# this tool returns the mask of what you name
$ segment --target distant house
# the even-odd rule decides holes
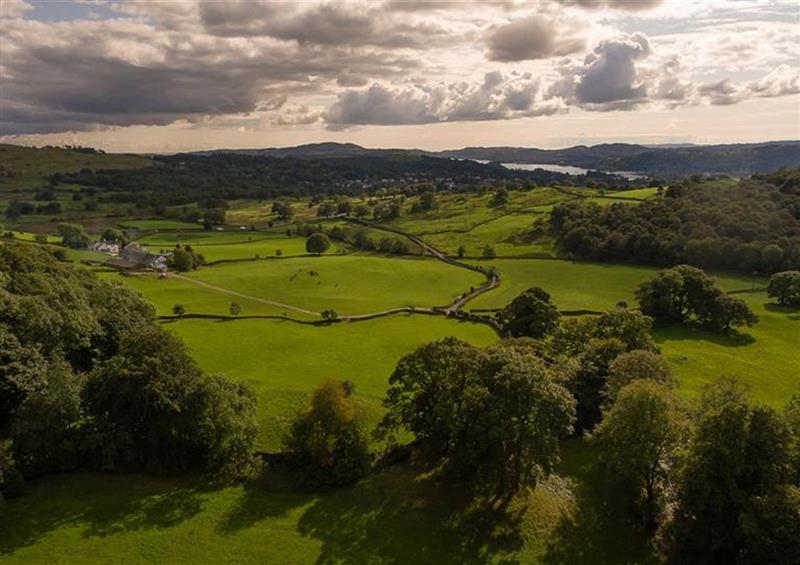
[[[110,254],[115,256],[119,254],[119,244],[112,241],[100,240],[93,243],[88,246],[89,250]]]
[[[119,252],[118,256],[110,260],[107,264],[115,267],[127,269],[153,269],[163,271],[167,269],[167,261],[169,254],[154,254],[150,253],[136,242],[131,242]]]

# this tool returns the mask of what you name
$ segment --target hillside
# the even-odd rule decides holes
[[[678,176],[697,173],[720,173],[739,175],[768,172],[784,166],[793,167],[800,166],[800,141],[777,141],[756,144],[673,146],[649,146],[630,144],[604,144],[593,146],[578,146],[562,149],[548,150],[532,148],[506,147],[472,147],[456,150],[441,151],[435,155],[444,157],[509,162],[568,165],[610,171],[633,171],[668,176]]]
[[[13,176],[32,177],[42,177],[57,172],[64,173],[77,172],[84,168],[96,169],[133,169],[145,167],[152,164],[152,160],[144,156],[132,154],[111,154],[97,151],[87,148],[76,149],[55,147],[45,147],[39,148],[8,144],[0,144],[0,169],[5,173],[11,172]]]

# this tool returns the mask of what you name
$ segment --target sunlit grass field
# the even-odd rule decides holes
[[[414,258],[392,258],[372,255],[355,254],[346,256],[308,257],[222,264],[200,269],[187,275],[193,279],[257,297],[318,311],[333,308],[341,315],[364,314],[397,307],[416,306],[426,307],[447,305],[472,286],[477,286],[485,282],[485,277],[478,273],[454,267],[432,259]]]

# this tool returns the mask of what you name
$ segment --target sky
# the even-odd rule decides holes
[[[325,141],[350,142],[367,146],[435,149],[502,145],[550,148],[611,142],[656,143],[736,143],[800,138],[800,2],[794,0],[575,0],[500,1],[454,0],[282,1],[0,0],[0,142],[40,145],[78,144],[116,152],[175,152],[200,149],[286,146]]]

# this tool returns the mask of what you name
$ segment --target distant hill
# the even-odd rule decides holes
[[[226,153],[268,157],[306,159],[332,159],[362,157],[392,157],[428,155],[432,157],[535,164],[567,165],[603,171],[633,171],[657,176],[674,177],[697,173],[722,173],[739,176],[772,171],[783,166],[800,167],[800,141],[777,141],[750,144],[704,145],[682,144],[648,145],[618,143],[589,146],[582,145],[561,149],[545,149],[508,146],[494,147],[473,147],[435,152],[412,149],[372,149],[349,143],[315,143],[295,147],[207,151],[195,152],[194,155],[208,155]]]
[[[800,167],[800,141],[781,141],[752,144],[655,146],[616,143],[590,146],[578,146],[562,149],[548,150],[533,148],[503,147],[472,147],[435,153],[436,156],[455,158],[524,163],[568,165],[607,171],[634,171],[654,175],[677,176],[696,173],[724,173],[734,175],[747,175],[759,172],[769,172],[783,166]]]
[[[412,155],[421,155],[429,153],[420,150],[390,149],[370,149],[350,143],[325,142],[308,144],[291,147],[251,149],[228,149],[192,152],[191,155],[201,155],[205,156],[220,153],[283,158],[310,159],[318,159],[375,156],[387,156],[407,154]]]

